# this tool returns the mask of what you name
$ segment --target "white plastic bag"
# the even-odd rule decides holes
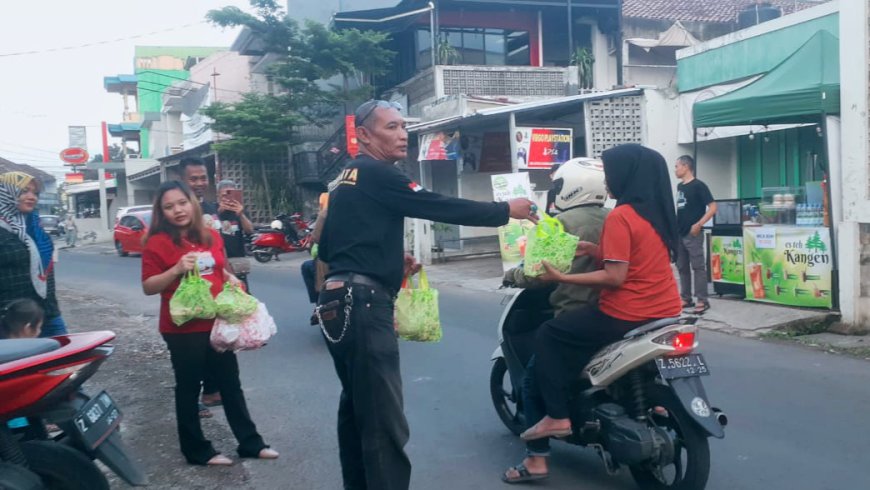
[[[258,306],[256,312],[238,323],[231,323],[222,318],[217,318],[210,336],[211,344],[216,351],[221,352],[229,350],[236,352],[244,350],[253,350],[263,347],[277,332],[276,324],[263,303],[258,301]]]

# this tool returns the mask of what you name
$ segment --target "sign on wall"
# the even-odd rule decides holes
[[[430,160],[428,161],[447,160],[458,160],[460,155],[460,136],[459,131],[449,132],[441,131],[421,135],[420,140],[420,152],[418,158],[419,161]]]
[[[776,233],[770,233],[771,227],[744,227],[744,261],[746,297],[751,300],[797,306],[831,308],[833,304],[832,287],[832,258],[830,231],[823,227],[776,227]]]
[[[549,169],[554,164],[566,163],[572,156],[573,131],[569,128],[543,128],[517,127],[514,136],[516,140],[516,152],[514,156],[518,169]]]

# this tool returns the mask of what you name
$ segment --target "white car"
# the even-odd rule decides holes
[[[151,205],[138,205],[136,206],[122,207],[118,209],[116,214],[115,221],[116,226],[120,220],[120,218],[127,214],[136,212],[147,211],[151,210],[153,206]]]

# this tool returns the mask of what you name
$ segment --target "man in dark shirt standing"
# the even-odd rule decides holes
[[[355,118],[361,154],[345,168],[334,191],[330,195],[329,212],[319,246],[321,256],[329,265],[329,272],[318,301],[317,315],[342,386],[338,416],[340,458],[345,489],[408,490],[411,466],[404,449],[410,433],[404,413],[397,338],[394,330],[393,301],[405,274],[414,268],[414,262],[403,250],[404,217],[411,217],[469,226],[498,226],[506,224],[509,218],[533,219],[532,203],[524,198],[502,203],[486,203],[446,197],[427,191],[400,172],[393,163],[406,157],[408,143],[404,120],[395,103],[371,100],[356,109]]]
[[[704,256],[704,236],[702,226],[716,214],[717,206],[707,185],[694,177],[695,163],[691,156],[683,155],[677,159],[675,166],[675,176],[681,180],[677,187],[677,218],[679,231],[681,238],[678,250],[677,266],[679,271],[682,297],[684,308],[692,308],[694,314],[702,314],[709,308],[706,263]],[[692,282],[694,276],[694,292],[697,302],[693,304],[692,293]]]

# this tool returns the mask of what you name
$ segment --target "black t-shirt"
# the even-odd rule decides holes
[[[707,185],[698,179],[694,179],[688,183],[679,183],[677,187],[677,219],[680,236],[685,236],[689,234],[692,226],[700,220],[707,211],[707,206],[714,201],[713,197]]]
[[[227,257],[245,257],[244,240],[240,218],[236,213],[229,211],[224,211],[219,213],[219,205],[215,202],[201,202],[201,206],[207,226],[216,229],[220,234],[225,246],[225,252]]]
[[[346,167],[335,190],[330,193],[329,216],[326,221],[319,245],[320,258],[329,264],[330,274],[355,273],[367,275],[379,281],[388,288],[398,292],[403,278],[404,218],[409,217],[470,226],[498,226],[506,224],[509,218],[509,207],[507,203],[485,203],[443,196],[426,190],[406,177],[395,165],[362,155]]]

